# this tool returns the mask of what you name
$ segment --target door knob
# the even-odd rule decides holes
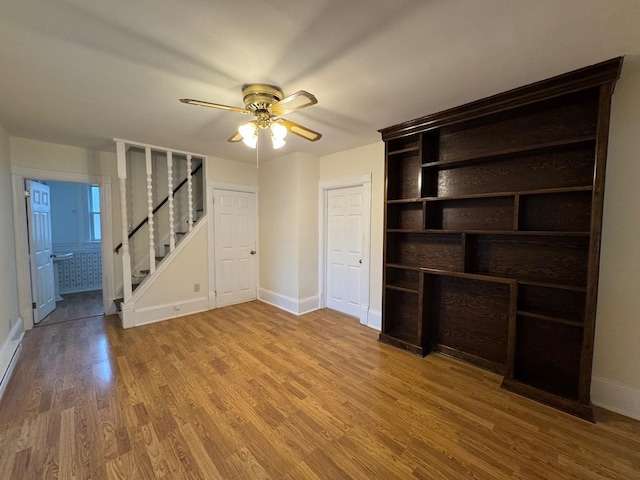
[[[257,251],[254,250],[250,251],[250,253],[251,255],[255,255],[257,253],[255,252]]]
[[[362,264],[362,259],[359,259],[359,264]]]

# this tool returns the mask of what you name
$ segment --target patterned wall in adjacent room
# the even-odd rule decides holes
[[[61,294],[72,293],[102,289],[102,276],[101,255],[101,251],[76,251],[71,259],[65,260],[57,263],[58,273],[58,290]]]

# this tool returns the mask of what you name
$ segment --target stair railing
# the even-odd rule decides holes
[[[187,178],[183,179],[177,186],[173,188],[171,197],[177,193],[185,184],[192,183],[192,177],[196,175],[202,168],[202,162],[192,170],[188,171]],[[127,236],[128,239],[132,238],[137,232],[141,228],[150,221],[149,216],[147,216],[136,225]],[[190,231],[192,230],[194,222],[192,192],[188,188],[189,204]],[[169,201],[170,196],[168,195],[151,210],[151,218]],[[114,250],[116,254],[123,248],[123,243],[119,243]],[[149,188],[147,186],[149,202],[152,202],[152,193],[149,192]],[[150,174],[148,170],[147,175],[147,182],[149,182]]]
[[[174,251],[176,244],[176,234],[174,222],[174,196],[186,183],[188,198],[188,232],[192,231],[194,222],[193,207],[193,192],[192,177],[202,169],[206,156],[184,152],[118,139],[114,139],[116,146],[118,176],[120,189],[121,213],[122,241],[115,249],[115,254],[121,251],[123,266],[123,300],[126,304],[132,296],[132,283],[131,258],[129,241],[145,224],[149,224],[149,275],[155,271],[154,215],[168,202],[169,211],[169,252]],[[131,147],[144,148],[145,156],[147,200],[147,216],[130,232],[128,231],[127,204],[127,150]],[[157,206],[153,208],[152,150],[166,153],[167,162],[168,194]],[[187,176],[177,186],[173,187],[173,154],[187,157]],[[193,157],[202,159],[200,164],[192,170],[192,161]]]

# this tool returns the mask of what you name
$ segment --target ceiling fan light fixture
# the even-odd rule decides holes
[[[272,133],[272,138],[282,140],[286,137],[287,133],[287,128],[283,125],[279,123],[275,122],[271,124],[270,128]],[[280,148],[278,147],[273,147],[276,148]]]
[[[239,134],[242,136],[243,140],[251,139],[249,138],[256,136],[257,130],[257,126],[255,121],[251,121],[247,123],[242,125],[238,129]]]
[[[272,134],[272,143],[273,149],[278,149],[282,147],[286,144],[286,142],[283,138],[279,138]]]
[[[257,145],[258,138],[257,134],[250,137],[244,138],[242,140],[243,143],[249,147],[253,149],[255,149]]]

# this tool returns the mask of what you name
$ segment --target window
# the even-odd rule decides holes
[[[95,242],[99,242],[101,241],[100,194],[99,186],[95,185],[90,185],[88,190],[89,192],[89,214],[90,236],[90,241]]]

